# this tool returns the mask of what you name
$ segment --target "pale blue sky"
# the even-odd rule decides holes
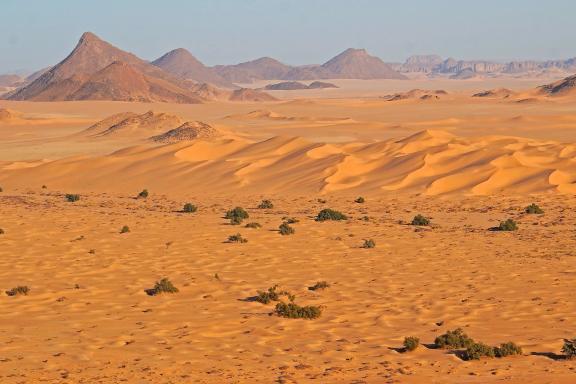
[[[99,0],[0,0],[0,73],[18,69],[33,70],[59,62],[75,45],[82,32],[91,31],[115,45],[147,59],[154,59],[173,48],[185,47],[207,65],[236,63],[264,56],[271,56],[289,64],[321,63],[348,47],[363,48],[387,61],[402,61],[410,55],[432,53],[466,59],[488,59],[502,61],[512,59],[550,59],[576,57],[576,0],[412,0],[408,1],[366,0]]]

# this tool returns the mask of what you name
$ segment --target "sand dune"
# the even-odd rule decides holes
[[[207,189],[219,192],[234,191],[259,192],[312,193],[340,191],[359,193],[381,194],[391,191],[402,191],[432,195],[459,193],[481,195],[550,192],[576,193],[576,166],[571,157],[573,145],[501,136],[474,138],[462,138],[440,130],[425,130],[404,138],[370,143],[322,144],[295,137],[275,137],[261,142],[251,142],[235,139],[200,141],[157,147],[141,146],[118,151],[110,155],[97,157],[68,158],[17,170],[5,165],[0,172],[0,183],[26,186],[41,183],[67,188],[113,191],[128,191],[142,184],[153,183],[158,191],[179,190],[199,191]],[[97,126],[102,131],[94,132],[96,136],[117,135],[138,132],[150,136],[145,124],[141,125],[142,116],[132,116],[110,127]],[[155,128],[159,120],[171,125],[178,124],[174,117],[149,113],[144,117],[153,119]],[[170,142],[168,134],[164,141]]]

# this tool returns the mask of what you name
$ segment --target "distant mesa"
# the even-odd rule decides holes
[[[262,102],[277,101],[278,99],[266,93],[261,91],[248,88],[241,88],[233,91],[229,98],[229,101],[244,102]]]
[[[539,87],[538,93],[549,96],[569,96],[576,95],[576,75],[565,78],[556,82]]]
[[[179,127],[168,131],[162,134],[150,137],[151,141],[159,143],[173,143],[185,141],[189,141],[199,139],[207,139],[216,137],[220,135],[220,132],[211,126],[205,123],[197,121],[192,122],[186,122]]]
[[[450,76],[449,75],[449,79],[458,80],[464,80],[475,79],[480,77],[478,73],[469,67]]]
[[[184,80],[191,80],[198,83],[205,83],[228,88],[237,88],[234,84],[220,76],[214,69],[206,66],[185,49],[181,48],[170,51],[156,60],[152,62],[152,64],[177,77]]]
[[[444,90],[431,90],[413,89],[409,91],[386,96],[382,97],[389,101],[412,100],[418,99],[421,100],[437,100],[449,94]]]
[[[325,82],[315,81],[307,85],[303,83],[295,81],[288,81],[286,82],[282,82],[278,83],[270,84],[264,87],[265,90],[296,90],[315,89],[338,88],[335,84]]]
[[[234,83],[249,83],[259,80],[289,80],[293,81],[327,79],[406,79],[406,77],[396,71],[390,66],[377,57],[369,55],[364,49],[356,49],[350,48],[321,65],[289,66],[269,57],[265,57],[255,60],[234,65],[221,65],[213,68],[221,76]]]

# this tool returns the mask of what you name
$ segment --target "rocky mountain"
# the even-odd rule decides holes
[[[62,61],[42,74],[29,84],[8,94],[7,98],[14,100],[52,101],[59,100],[114,100],[137,101],[159,101],[185,103],[198,103],[202,101],[189,87],[186,83],[130,53],[123,51],[100,39],[94,34],[88,32],[83,34],[74,50]]]
[[[349,48],[340,54],[331,59],[322,65],[321,68],[327,71],[330,76],[322,78],[348,79],[406,79],[405,76],[395,71],[387,64],[377,57],[369,55],[366,50]]]
[[[24,80],[21,76],[14,74],[3,74],[5,75],[0,75],[0,86],[5,87],[12,87],[16,86]]]
[[[180,48],[171,51],[156,60],[152,62],[152,64],[177,77],[184,80],[191,80],[198,83],[206,83],[221,87],[232,88],[236,88],[233,84],[221,76],[212,68],[207,67],[201,62],[193,56],[187,49]]]
[[[576,95],[576,75],[574,75],[561,80],[556,82],[539,87],[539,93],[550,96],[569,96]]]
[[[272,58],[267,57],[263,57],[258,59],[234,65],[223,65],[215,66],[214,69],[219,75],[231,82],[238,83],[250,83],[256,80],[267,79],[285,79],[285,77],[291,70],[293,68]]]

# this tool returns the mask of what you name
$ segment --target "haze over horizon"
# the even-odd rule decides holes
[[[572,43],[576,37],[572,19],[576,11],[576,3],[565,0],[551,1],[545,8],[537,1],[510,0],[505,3],[489,0],[476,4],[458,2],[451,0],[433,4],[423,1],[402,4],[370,0],[358,0],[352,10],[347,3],[318,0],[308,1],[305,6],[296,1],[275,1],[251,0],[240,2],[221,0],[193,4],[178,0],[170,0],[159,5],[127,0],[119,4],[106,0],[93,4],[79,4],[66,0],[51,2],[6,0],[2,6],[3,21],[0,25],[0,48],[3,54],[0,58],[0,73],[31,71],[57,63],[69,52],[83,32],[90,31],[110,42],[152,61],[173,48],[184,47],[207,65],[232,64],[268,55],[292,65],[322,63],[348,47],[363,48],[387,62],[399,62],[414,54],[432,54],[470,60],[477,59],[498,61],[563,59],[576,56]]]

